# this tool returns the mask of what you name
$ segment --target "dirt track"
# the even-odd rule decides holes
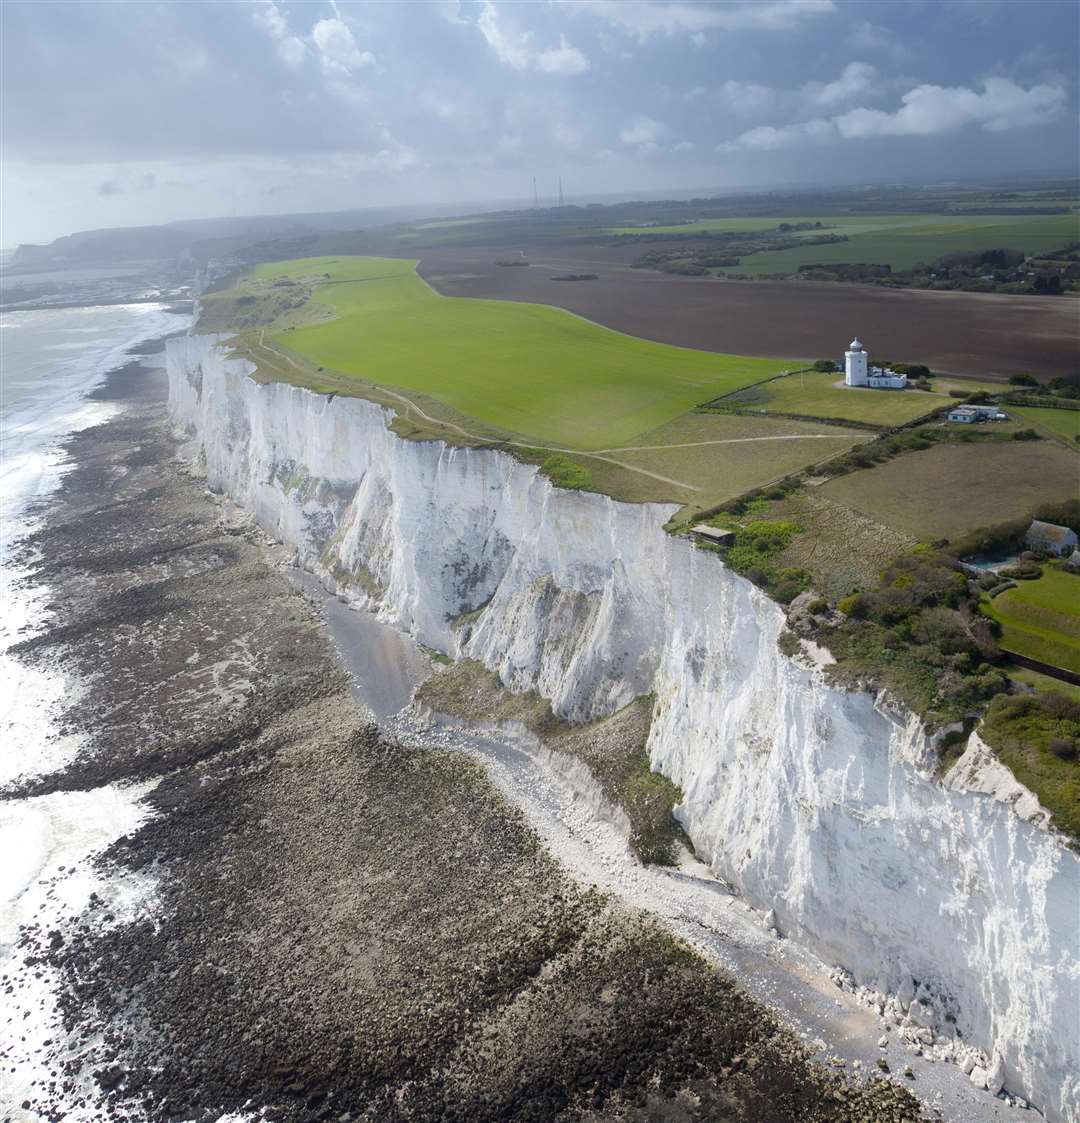
[[[790,282],[744,282],[682,277],[629,267],[642,248],[524,246],[529,268],[496,267],[495,260],[513,257],[504,247],[424,250],[418,272],[444,295],[542,302],[562,307],[612,328],[657,341],[729,353],[799,358],[835,357],[856,333],[877,357],[926,363],[936,371],[994,379],[1026,371],[1046,378],[1080,370],[1080,300],[885,289],[869,286]],[[597,281],[555,282],[551,277],[564,272],[596,272]]]

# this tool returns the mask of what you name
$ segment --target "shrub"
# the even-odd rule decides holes
[[[838,600],[837,609],[845,615],[856,619],[865,617],[868,613],[869,601],[863,593],[855,593]]]
[[[1066,526],[1075,532],[1080,533],[1080,499],[1070,499],[1062,501],[1043,504],[1036,508],[1033,514],[1034,519]]]
[[[1031,562],[1022,562],[1021,564],[1005,568],[999,571],[1000,576],[1013,580],[1033,580],[1042,576],[1042,570],[1038,565]]]
[[[1040,439],[1039,435],[1036,430],[1030,428],[1015,431],[1012,435],[1012,440],[1023,441],[1034,441]]]
[[[1037,387],[1039,384],[1037,380],[1029,374],[1017,374],[1009,378],[1009,384],[1014,386]]]
[[[949,391],[949,396],[958,399],[966,399],[970,396],[968,391],[954,389]]]
[[[1078,748],[1076,743],[1062,738],[1051,738],[1048,745],[1049,749],[1055,756],[1064,761],[1073,761],[1077,760],[1078,754]]]
[[[591,472],[586,468],[578,464],[563,454],[555,454],[545,459],[541,466],[541,471],[557,486],[568,489],[580,489],[587,488],[592,482]]]

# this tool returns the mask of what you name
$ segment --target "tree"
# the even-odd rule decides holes
[[[1019,374],[1009,377],[1009,385],[1028,387],[1038,387],[1039,383],[1031,374]]]
[[[820,372],[832,372],[836,370],[836,365],[834,361],[826,359],[818,359],[813,364],[813,370]]]

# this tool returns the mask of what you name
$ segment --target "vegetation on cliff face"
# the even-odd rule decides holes
[[[1033,695],[998,696],[991,701],[980,729],[983,740],[994,749],[1001,761],[1009,767],[1018,780],[1038,795],[1041,803],[1051,814],[1054,825],[1068,835],[1074,848],[1080,849],[1080,702],[1055,692]]]
[[[417,691],[417,700],[440,712],[475,722],[520,722],[533,733],[547,750],[577,758],[587,766],[609,802],[624,811],[629,823],[631,848],[641,861],[658,864],[675,864],[680,846],[691,846],[672,812],[683,799],[679,787],[652,769],[645,747],[652,719],[653,699],[649,696],[639,698],[607,718],[576,727],[554,715],[548,702],[533,691],[515,694],[504,688],[497,676],[472,660],[462,660],[426,681]]]

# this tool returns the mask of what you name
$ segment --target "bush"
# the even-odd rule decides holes
[[[1012,440],[1023,441],[1034,441],[1040,439],[1039,435],[1036,430],[1030,428],[1015,431],[1012,435]]]
[[[1025,562],[1018,565],[1005,568],[1000,571],[1000,576],[1014,580],[1031,580],[1036,579],[1042,576],[1042,569],[1036,564],[1029,562]]]
[[[1036,387],[1040,384],[1034,377],[1028,374],[1017,374],[1009,378],[1009,384],[1015,386]]]
[[[967,399],[971,394],[967,391],[954,389],[949,391],[949,396],[958,399]]]
[[[833,360],[823,359],[818,359],[813,364],[813,370],[820,372],[834,372],[837,368],[836,364]]]
[[[1080,533],[1080,499],[1070,499],[1062,501],[1043,504],[1036,508],[1033,514],[1034,519],[1066,526],[1075,532]]]
[[[869,607],[869,601],[864,593],[854,593],[839,600],[837,606],[838,610],[845,615],[856,619],[864,618],[868,615]]]
[[[1060,738],[1051,738],[1048,745],[1051,752],[1059,759],[1069,762],[1077,760],[1078,754],[1077,743]]]
[[[583,489],[589,487],[592,481],[591,472],[568,457],[562,454],[554,454],[544,460],[541,466],[541,471],[557,486],[568,489]]]

